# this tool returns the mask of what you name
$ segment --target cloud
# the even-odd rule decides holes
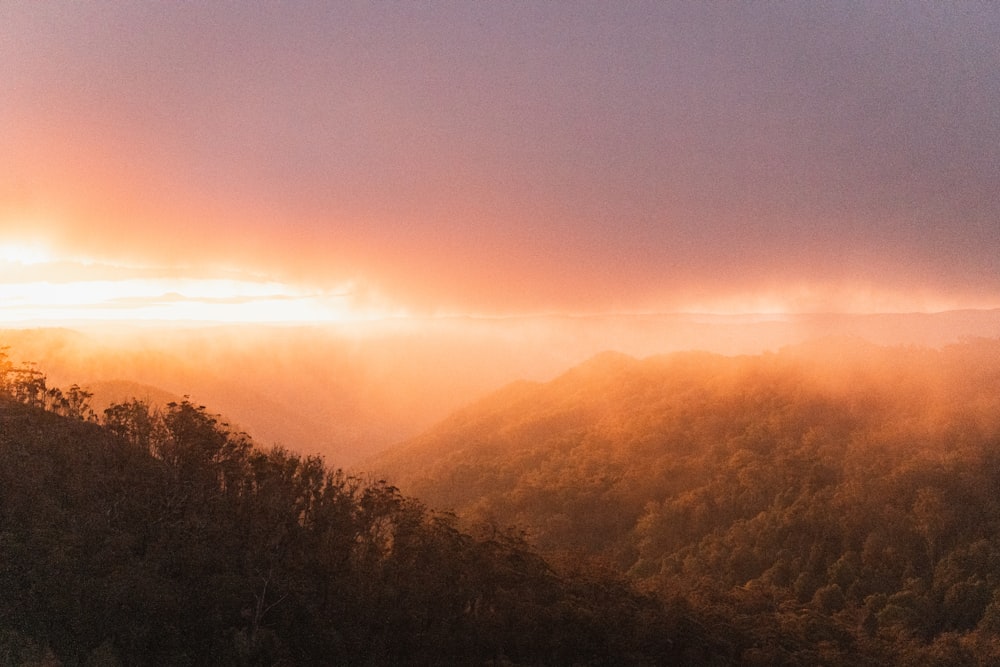
[[[225,266],[316,291],[351,283],[420,311],[527,312],[670,308],[803,282],[841,291],[869,284],[888,293],[911,289],[1000,303],[1000,197],[994,179],[1000,159],[999,9],[991,4],[579,3],[571,9],[548,4],[288,5],[239,8],[213,4],[59,6],[20,3],[10,8],[0,29],[0,88],[10,93],[0,111],[0,151],[0,238],[35,231],[86,257],[208,279]],[[65,275],[155,277],[147,271],[94,265]],[[0,270],[11,281],[62,280],[26,264]]]
[[[230,269],[209,270],[204,267],[181,270],[171,267],[125,265],[79,259],[65,259],[47,251],[30,255],[35,261],[25,262],[23,252],[13,259],[0,260],[0,321],[25,323],[64,320],[126,320],[250,322],[269,321],[336,321],[369,315],[351,309],[351,290],[314,290]]]

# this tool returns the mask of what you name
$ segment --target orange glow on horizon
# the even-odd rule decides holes
[[[678,310],[682,312],[709,315],[755,315],[780,317],[798,314],[822,313],[845,314],[911,313],[932,313],[952,310],[997,308],[997,303],[964,295],[952,296],[916,289],[906,292],[900,290],[878,289],[863,285],[842,285],[830,286],[798,285],[781,289],[767,288],[750,293],[735,294],[688,300]]]
[[[969,308],[993,308],[997,305],[972,298],[950,297],[914,289],[908,292],[875,289],[870,286],[830,285],[781,285],[725,294],[687,293],[682,289],[657,301],[631,309],[572,309],[538,312],[491,312],[487,309],[407,310],[385,298],[372,296],[372,289],[361,282],[344,282],[332,287],[319,288],[269,277],[235,267],[183,268],[114,262],[78,256],[35,239],[13,240],[0,244],[0,323],[18,326],[89,321],[244,323],[345,323],[386,319],[566,315],[622,315],[683,313],[710,316],[753,317],[778,320],[797,314],[816,313],[862,314],[873,313],[937,312]]]
[[[400,316],[400,310],[357,305],[351,284],[340,285],[337,289],[314,289],[227,270],[203,277],[176,277],[177,270],[105,264],[95,260],[64,256],[41,243],[12,242],[0,245],[0,323],[23,324],[89,321],[211,322],[226,323],[337,323]]]
[[[0,262],[25,265],[30,265],[41,264],[53,261],[53,255],[46,246],[38,243],[16,242],[0,244]]]

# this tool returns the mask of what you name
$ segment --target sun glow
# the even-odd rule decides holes
[[[212,323],[315,324],[409,319],[414,314],[374,294],[365,283],[312,286],[261,275],[235,267],[168,267],[83,256],[30,239],[19,238],[0,243],[0,326],[42,326],[88,322]],[[644,304],[630,314],[683,313],[711,318],[739,318],[743,321],[782,321],[803,313],[931,312],[984,306],[973,298],[949,298],[921,290],[893,291],[862,285],[783,284],[723,294],[662,295],[662,299]],[[467,317],[469,312],[457,312],[456,316]],[[481,313],[487,319],[496,313]]]
[[[8,243],[0,246],[0,323],[21,325],[87,321],[120,321],[254,323],[335,323],[397,316],[395,311],[358,306],[350,284],[324,289],[310,288],[228,270],[220,270],[206,277],[175,277],[177,268],[168,271],[150,267],[123,266],[89,259],[61,256],[41,244]],[[205,268],[196,273],[206,276]]]
[[[0,245],[0,261],[11,264],[30,265],[42,264],[54,261],[54,257],[49,249],[43,245],[35,243],[5,243]]]

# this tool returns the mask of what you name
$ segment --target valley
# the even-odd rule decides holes
[[[0,452],[11,464],[5,499],[9,559],[43,558],[32,577],[47,586],[54,544],[122,540],[111,558],[128,560],[136,582],[156,580],[155,586],[220,587],[241,552],[261,560],[238,576],[264,577],[297,605],[312,605],[298,568],[324,555],[318,536],[370,546],[372,558],[336,575],[341,586],[358,587],[363,613],[397,617],[385,654],[368,655],[360,644],[338,644],[337,652],[386,664],[408,654],[417,618],[427,618],[445,644],[460,625],[479,638],[472,645],[448,644],[454,656],[506,656],[521,665],[568,650],[583,619],[640,613],[629,622],[640,635],[608,635],[606,648],[588,645],[585,661],[627,654],[638,664],[656,664],[668,654],[676,664],[985,664],[1000,658],[1000,423],[1000,338],[966,336],[939,346],[876,343],[854,336],[832,336],[742,355],[684,350],[640,358],[621,352],[601,352],[549,379],[517,380],[474,399],[417,435],[357,460],[347,474],[336,458],[310,447],[306,428],[296,449],[280,448],[242,433],[240,422],[149,384],[118,381],[96,386],[109,408],[89,411],[76,403],[83,394],[57,392],[40,363],[21,373],[11,360],[0,417]],[[470,616],[476,588],[505,581],[493,557],[533,564],[516,581],[550,591],[521,610],[498,588],[490,613],[516,613],[564,636],[489,644],[491,617]],[[126,638],[100,625],[97,645],[74,633],[55,635],[21,624],[11,640],[21,655],[40,655],[50,648],[83,653],[190,655],[177,644],[148,645],[137,627]],[[249,651],[254,660],[306,650],[286,615],[259,627],[278,634],[263,644],[256,625],[230,624],[202,636],[200,651]],[[237,521],[263,511],[282,550],[269,553],[236,539],[225,558],[209,560],[198,552],[227,534],[223,521]],[[266,385],[267,366],[285,347],[264,356],[265,372],[247,365],[219,387],[241,387],[243,399],[271,411],[288,385],[315,392],[321,379]],[[81,355],[79,333],[25,331],[18,334],[57,363],[69,353],[98,367],[110,357]],[[444,599],[438,581],[410,568],[421,563],[470,582],[447,620],[428,610]],[[132,514],[106,528],[92,516],[72,519],[78,510],[64,503],[76,493],[95,513],[129,500]],[[325,513],[327,501],[357,508],[330,524],[281,517],[285,511]],[[362,644],[380,625],[345,625],[344,610],[327,606],[324,617]],[[83,560],[77,587],[98,570],[109,587],[121,584],[99,561]],[[187,372],[209,357],[183,333],[174,352],[187,350]],[[47,511],[54,521],[49,546],[26,538]],[[201,485],[205,500],[171,509],[191,483]],[[384,607],[403,589],[412,598],[402,616]],[[174,528],[180,533],[140,532],[144,517]],[[155,558],[133,541],[141,534],[166,550]],[[557,619],[542,609],[558,598],[570,606]],[[230,363],[262,347],[219,352]],[[225,589],[222,605],[243,605],[236,590]],[[33,611],[39,620],[68,612],[66,607]],[[234,632],[248,642],[234,649],[225,635]],[[3,584],[21,591],[23,573]],[[150,591],[147,602],[158,605],[162,592]],[[176,623],[195,622],[176,609]],[[290,332],[297,342],[316,333]],[[354,547],[337,558],[361,557]],[[647,644],[655,634],[668,644]],[[295,356],[275,363],[286,369]]]

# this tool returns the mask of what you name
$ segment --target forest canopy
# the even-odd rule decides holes
[[[643,359],[607,352],[547,383],[515,383],[458,413],[418,439],[371,463],[389,480],[336,470],[319,457],[259,446],[204,407],[184,398],[158,409],[134,398],[95,414],[84,388],[54,389],[34,365],[15,366],[0,353],[0,652],[0,664],[829,664],[996,664],[1000,654],[1000,341],[980,339],[938,349],[876,346],[853,340],[826,341],[760,355],[732,357],[692,352]]]
[[[947,662],[991,663],[1000,657],[1000,376],[1000,340],[978,339],[937,349],[875,346],[855,339],[834,339],[758,355],[730,357],[692,351],[639,360],[615,353],[602,354],[548,383],[518,383],[457,414],[432,431],[371,463],[397,486],[463,518],[519,525],[545,554],[568,552],[604,560],[645,590],[667,599],[678,596],[710,618],[725,619],[744,659],[770,664],[801,660],[812,664],[854,659],[926,664],[947,655]]]
[[[666,609],[655,597],[636,593],[622,578],[556,567],[535,553],[518,534],[487,525],[463,533],[450,515],[433,512],[382,481],[344,474],[317,457],[297,455],[281,448],[262,449],[206,409],[186,399],[156,410],[138,399],[110,406],[99,418],[86,406],[85,391],[55,392],[34,367],[13,367],[4,353],[0,357],[0,637],[0,664],[174,665],[413,664],[607,664],[620,659],[637,664],[654,664],[667,655],[682,660],[710,651],[711,642]]]

